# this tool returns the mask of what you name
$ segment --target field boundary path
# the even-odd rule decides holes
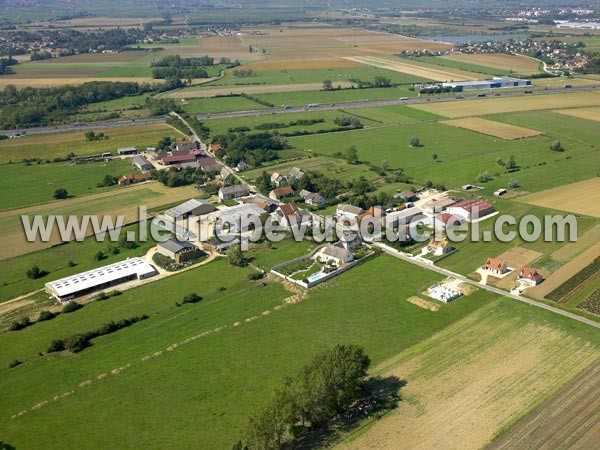
[[[496,294],[516,300],[563,316],[600,329],[600,323],[582,316],[527,298],[510,293],[495,287],[486,285],[446,269],[430,264],[425,263],[415,258],[409,257],[398,251],[382,243],[373,244],[378,247],[388,254],[397,258],[435,272],[445,276],[457,279],[462,282],[469,284]]]

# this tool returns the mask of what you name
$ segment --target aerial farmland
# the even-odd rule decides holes
[[[85,4],[44,0],[8,7],[0,25],[0,223],[4,244],[0,253],[0,449],[181,448],[253,450],[302,449],[450,449],[593,448],[598,440],[600,372],[600,142],[600,9],[575,2],[543,2],[539,8],[507,5],[500,11],[492,2],[436,4],[274,4],[178,4],[89,1]]]

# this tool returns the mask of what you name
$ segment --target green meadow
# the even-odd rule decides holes
[[[77,196],[105,191],[107,188],[97,186],[107,174],[117,178],[125,173],[135,171],[129,160],[114,159],[108,162],[73,165],[67,162],[38,164],[34,163],[27,165],[23,163],[13,164],[0,164],[0,189],[4,194],[0,200],[0,210],[9,209],[53,201],[54,191],[58,188],[66,188],[70,196]],[[19,182],[15,183],[16,178]]]
[[[564,117],[555,113],[542,111],[491,118],[542,131],[546,134],[530,138],[510,141],[434,122],[414,124],[386,125],[360,130],[332,134],[295,137],[289,139],[290,144],[300,149],[305,149],[317,154],[329,155],[353,145],[357,147],[360,160],[377,165],[387,161],[392,168],[402,168],[405,174],[422,183],[428,180],[456,188],[468,183],[476,183],[478,174],[488,171],[492,180],[485,184],[484,195],[490,195],[497,188],[506,188],[510,180],[516,179],[524,191],[534,192],[596,176],[600,161],[600,153],[595,145],[594,123]],[[513,155],[520,170],[512,173],[505,173],[504,168],[496,163],[498,157],[506,161]],[[548,146],[556,139],[560,139],[567,151],[559,153],[550,151]],[[409,143],[412,136],[419,136],[422,147],[410,148]],[[435,153],[438,160],[432,159]]]
[[[266,286],[245,280],[252,269],[234,269],[222,260],[124,293],[120,296],[87,305],[81,310],[16,332],[0,334],[0,344],[9,350],[1,355],[2,366],[16,358],[25,362],[16,368],[0,370],[0,384],[4,393],[2,423],[4,441],[16,446],[34,447],[37,436],[23,431],[34,428],[44,435],[45,448],[80,448],[93,439],[97,448],[112,446],[116,440],[121,448],[158,445],[164,448],[180,448],[194,442],[199,448],[228,448],[238,439],[248,413],[264,400],[286,374],[293,372],[320,350],[339,343],[357,343],[365,347],[374,365],[421,341],[489,301],[490,295],[479,292],[432,313],[409,303],[405,299],[439,280],[438,276],[385,256],[380,256],[313,290],[305,301],[276,309],[290,293],[286,293],[279,282],[267,282]],[[92,329],[106,322],[147,313],[150,319],[113,334],[94,340],[91,347],[74,356],[58,355],[40,356],[51,340]],[[199,304],[176,308],[173,303],[192,291],[204,297]],[[15,419],[9,417],[46,400],[50,402]],[[204,337],[183,342],[208,330],[217,330]],[[52,397],[73,391],[71,395],[54,402]],[[57,425],[67,420],[71,425],[65,429]],[[153,434],[142,432],[151,423]],[[119,415],[109,413],[117,404]],[[389,283],[390,279],[403,280],[399,283]],[[126,424],[119,418],[130,417]]]

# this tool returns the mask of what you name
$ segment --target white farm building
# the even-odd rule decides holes
[[[126,282],[137,279],[141,280],[156,275],[157,271],[152,265],[146,262],[141,258],[135,257],[78,274],[53,281],[45,284],[45,288],[46,292],[62,302],[66,302],[78,297],[108,288]]]

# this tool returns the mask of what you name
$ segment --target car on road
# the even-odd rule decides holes
[[[530,94],[534,91],[530,90],[526,90],[525,92],[524,90],[524,94]]]
[[[485,93],[481,94],[477,94],[477,97],[487,97],[487,94],[483,94]]]
[[[403,101],[408,100],[408,97],[402,97],[398,100]]]

